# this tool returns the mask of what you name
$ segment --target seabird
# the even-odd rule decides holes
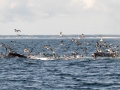
[[[75,40],[73,37],[71,41],[76,43],[78,46],[82,44],[76,40]]]
[[[62,32],[60,32],[60,36],[63,37],[67,38],[68,39],[65,35],[62,34]]]
[[[84,38],[84,34],[82,34],[82,38]]]
[[[60,43],[60,45],[65,45],[63,43],[63,39]]]
[[[76,58],[76,56],[75,52],[70,53],[72,54],[73,58]]]
[[[53,51],[53,49],[52,48],[47,46],[44,46],[42,47],[48,50]]]
[[[97,52],[102,52],[102,50],[100,49],[98,49]]]
[[[30,53],[29,52],[29,50],[25,48],[24,47],[24,52]]]
[[[101,35],[100,38],[101,36],[100,41],[101,43],[103,40]]]
[[[76,58],[80,58],[84,56],[82,54],[78,54],[77,56],[76,54]]]
[[[69,55],[64,55],[65,59],[66,60],[70,60],[71,59]]]
[[[21,30],[14,29],[18,36],[19,35],[20,36],[18,33],[19,32],[21,32]]]
[[[21,30],[14,29],[16,33],[17,32],[21,32]]]
[[[62,33],[63,32],[60,32],[60,36],[63,36]]]

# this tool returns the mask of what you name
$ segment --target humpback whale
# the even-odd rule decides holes
[[[7,57],[12,58],[16,57],[23,58],[28,58],[26,56],[19,54],[15,52],[12,52],[8,53]]]
[[[113,58],[118,57],[118,52],[116,51],[113,53],[109,53],[101,52],[97,52],[92,54],[92,57],[94,57],[94,59],[97,59],[97,57],[112,57]]]

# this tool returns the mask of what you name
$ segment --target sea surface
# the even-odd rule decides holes
[[[52,60],[46,60],[32,59],[26,58],[28,59],[20,58],[0,58],[0,90],[120,90],[120,59],[109,58],[107,59],[91,59],[91,58],[64,60],[66,59]],[[91,54],[95,52],[96,50],[95,45],[98,40],[99,42],[99,38],[95,39],[88,38],[86,39],[77,39],[81,44],[81,46],[77,46],[76,43],[75,43],[71,41],[71,37],[67,39],[63,38],[57,39],[49,39],[51,38],[45,39],[16,39],[0,39],[0,44],[3,43],[10,46],[13,50],[14,51],[21,54],[28,55],[22,51],[25,48],[32,50],[33,55],[38,55],[42,52],[43,53],[51,54],[51,51],[47,50],[42,47],[46,45],[51,47],[58,55],[62,56],[66,54],[71,56],[71,52],[75,52],[83,54],[84,57],[91,57]],[[103,41],[104,41],[109,45],[113,44],[115,46],[120,46],[120,39],[118,38],[110,39],[112,38],[104,39],[103,37]],[[6,53],[5,49],[2,47],[0,47],[0,52],[2,53]],[[81,48],[86,48],[86,53],[81,50]],[[61,40],[63,40],[64,45],[60,45]],[[117,47],[118,51],[120,50],[120,47]],[[69,47],[69,49],[65,48]]]

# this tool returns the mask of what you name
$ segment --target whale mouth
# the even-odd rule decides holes
[[[55,58],[51,57],[45,57],[37,56],[33,56],[35,57],[31,57],[28,59],[39,60],[96,60],[96,58],[91,56],[92,57],[78,57],[80,58],[76,57],[77,58],[71,57],[68,58],[64,57]],[[107,59],[115,60],[118,59],[116,60],[120,59],[120,57],[115,58],[109,57],[97,57],[97,60],[109,60]],[[93,55],[94,55],[94,54],[93,53]]]

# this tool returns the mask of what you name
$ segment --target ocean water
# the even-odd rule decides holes
[[[65,60],[66,59],[52,60],[46,60],[32,59],[26,58],[28,59],[20,58],[0,58],[0,90],[120,90],[120,59],[107,58],[105,59],[103,58],[95,60],[90,58]],[[91,54],[95,52],[96,51],[95,44],[99,39],[82,39],[78,40],[81,44],[81,46],[78,46],[70,40],[68,39],[0,39],[0,43],[4,43],[6,45],[10,45],[13,50],[14,51],[21,54],[28,55],[22,51],[25,48],[32,50],[33,55],[38,55],[42,52],[43,53],[51,54],[51,51],[44,48],[42,47],[45,45],[50,46],[60,57],[66,54],[71,56],[71,52],[75,52],[83,54],[83,57],[91,57]],[[108,45],[120,46],[120,40],[118,39],[103,39],[107,44]],[[5,53],[6,53],[5,49],[1,47],[0,48],[0,52]],[[64,45],[60,45],[61,40],[63,40]],[[86,48],[86,52],[81,51],[84,48]],[[116,48],[119,52],[120,48],[120,47]],[[85,42],[89,42],[89,44],[87,43]],[[70,47],[67,49],[65,48]]]

